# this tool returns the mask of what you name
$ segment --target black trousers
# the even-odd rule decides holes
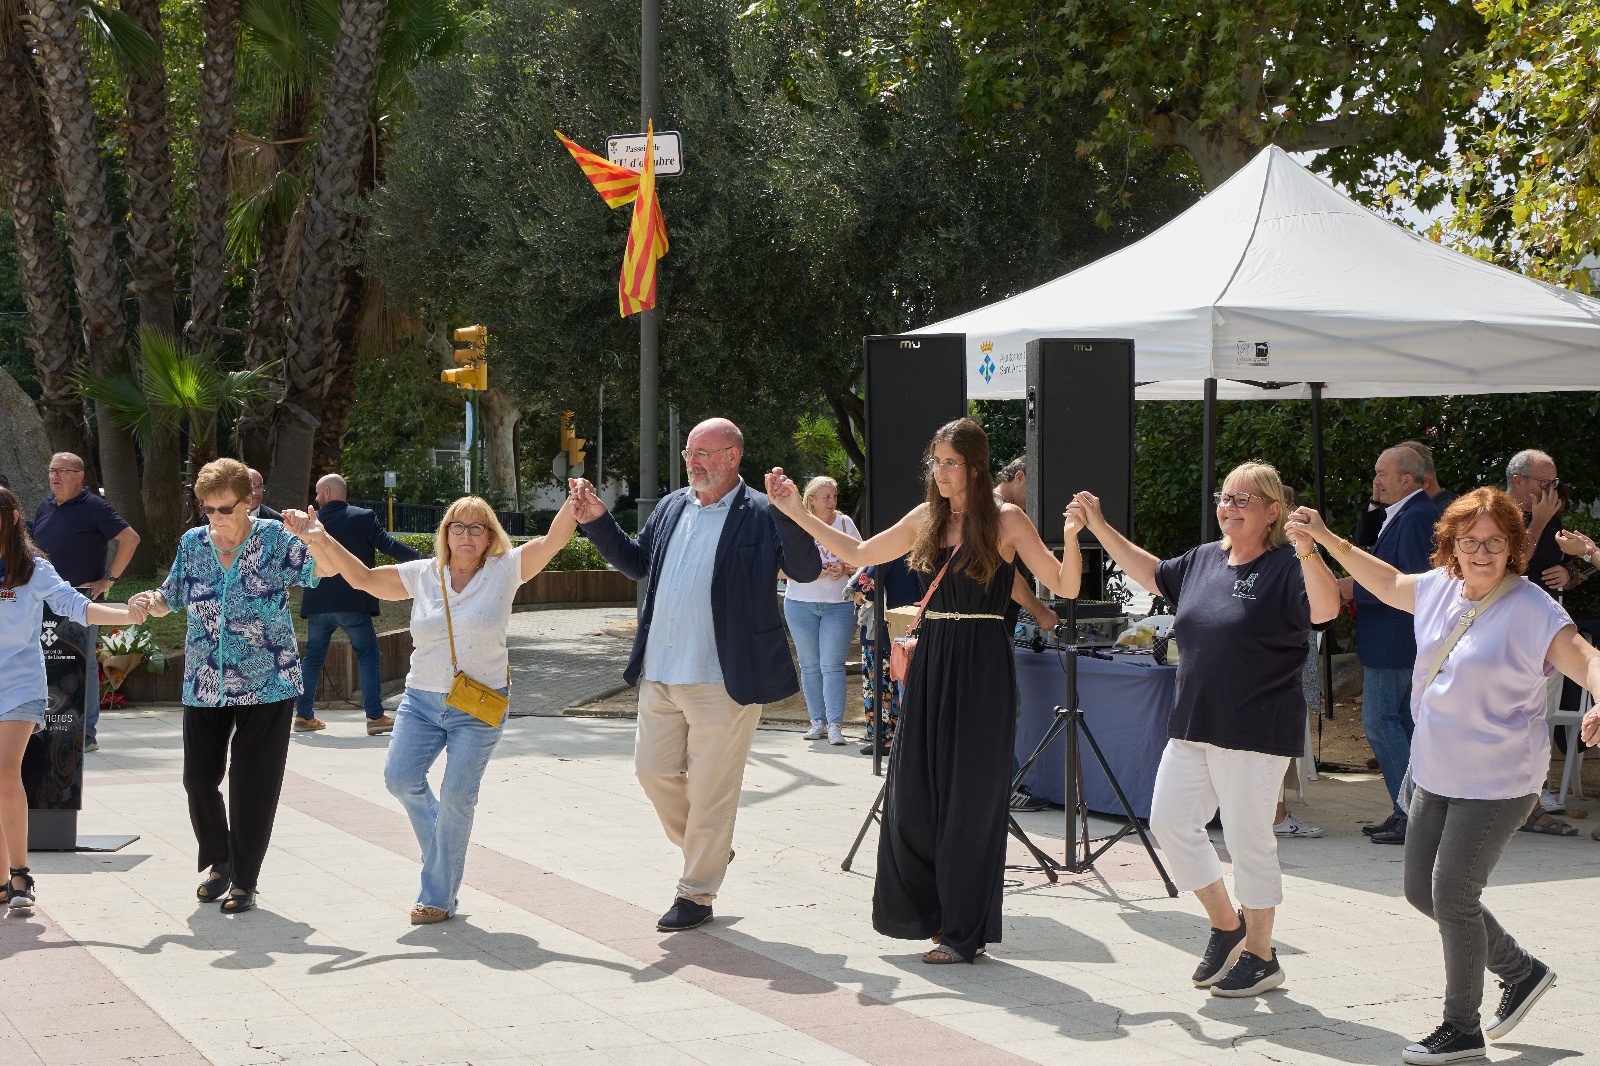
[[[185,706],[183,722],[183,780],[193,829],[198,843],[198,869],[221,865],[228,867],[233,885],[253,892],[271,837],[287,759],[294,700],[286,700],[268,704],[217,708]],[[225,773],[228,779],[228,800],[225,807],[220,789]]]

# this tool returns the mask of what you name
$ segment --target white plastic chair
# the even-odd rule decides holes
[[[1546,716],[1552,736],[1558,726],[1565,726],[1566,748],[1562,778],[1558,798],[1564,807],[1568,794],[1576,798],[1585,798],[1582,788],[1581,771],[1583,748],[1580,734],[1582,721],[1593,706],[1592,697],[1587,688],[1580,686],[1581,697],[1578,708],[1574,711],[1558,709],[1552,711]],[[1585,639],[1593,643],[1592,635],[1580,629]]]

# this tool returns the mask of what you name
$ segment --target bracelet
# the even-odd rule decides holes
[[[1314,549],[1310,552],[1305,554],[1296,554],[1296,559],[1303,562],[1308,561],[1317,557],[1317,553]]]
[[[1332,546],[1331,549],[1335,555],[1341,558],[1347,554],[1351,547],[1350,543],[1347,539],[1341,538],[1336,545]]]

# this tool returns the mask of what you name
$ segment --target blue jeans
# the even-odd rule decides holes
[[[1403,828],[1408,814],[1397,803],[1399,789],[1410,760],[1410,748],[1414,725],[1410,708],[1411,670],[1363,667],[1362,721],[1369,744],[1377,760],[1393,805],[1394,814]]]
[[[445,705],[445,694],[406,689],[398,706],[384,767],[385,786],[404,806],[420,847],[422,867],[418,904],[455,912],[481,779],[503,731]],[[448,755],[437,798],[430,786],[427,773],[442,751]]]
[[[830,603],[802,601],[784,598],[784,614],[798,654],[802,685],[810,721],[842,726],[845,700],[845,661],[855,624],[855,607],[844,601]]]
[[[383,716],[381,685],[381,664],[376,634],[371,616],[363,612],[311,613],[307,618],[307,645],[302,661],[303,689],[296,702],[296,713],[300,718],[309,719],[313,717],[313,700],[333,632],[336,628],[344,631],[357,658],[360,685],[365,713],[370,720]]]

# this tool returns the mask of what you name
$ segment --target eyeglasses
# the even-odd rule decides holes
[[[925,469],[936,473],[942,469],[946,473],[952,473],[958,468],[965,465],[965,460],[947,460],[929,459],[924,462]]]
[[[1247,509],[1252,500],[1263,497],[1259,495],[1246,492],[1231,493],[1217,492],[1213,494],[1217,507],[1221,508],[1230,507],[1241,510]]]
[[[1457,548],[1464,554],[1472,555],[1478,552],[1480,548],[1486,549],[1488,553],[1494,555],[1502,553],[1507,549],[1508,539],[1502,535],[1497,535],[1481,541],[1476,538],[1468,537],[1459,537],[1456,541]]]
[[[242,505],[242,502],[225,506],[215,507],[201,503],[200,509],[202,513],[207,516],[214,514],[220,514],[224,516],[231,516],[238,507]]]
[[[466,535],[474,538],[484,535],[488,527],[481,523],[474,523],[452,522],[447,527],[448,533],[456,535]]]
[[[57,468],[53,467],[48,470],[49,475],[53,476],[64,477],[71,474],[81,474],[85,471],[79,468]]]
[[[695,460],[703,463],[720,453],[732,449],[736,445],[730,445],[722,448],[709,450],[703,449],[684,449],[681,453],[684,460]]]

